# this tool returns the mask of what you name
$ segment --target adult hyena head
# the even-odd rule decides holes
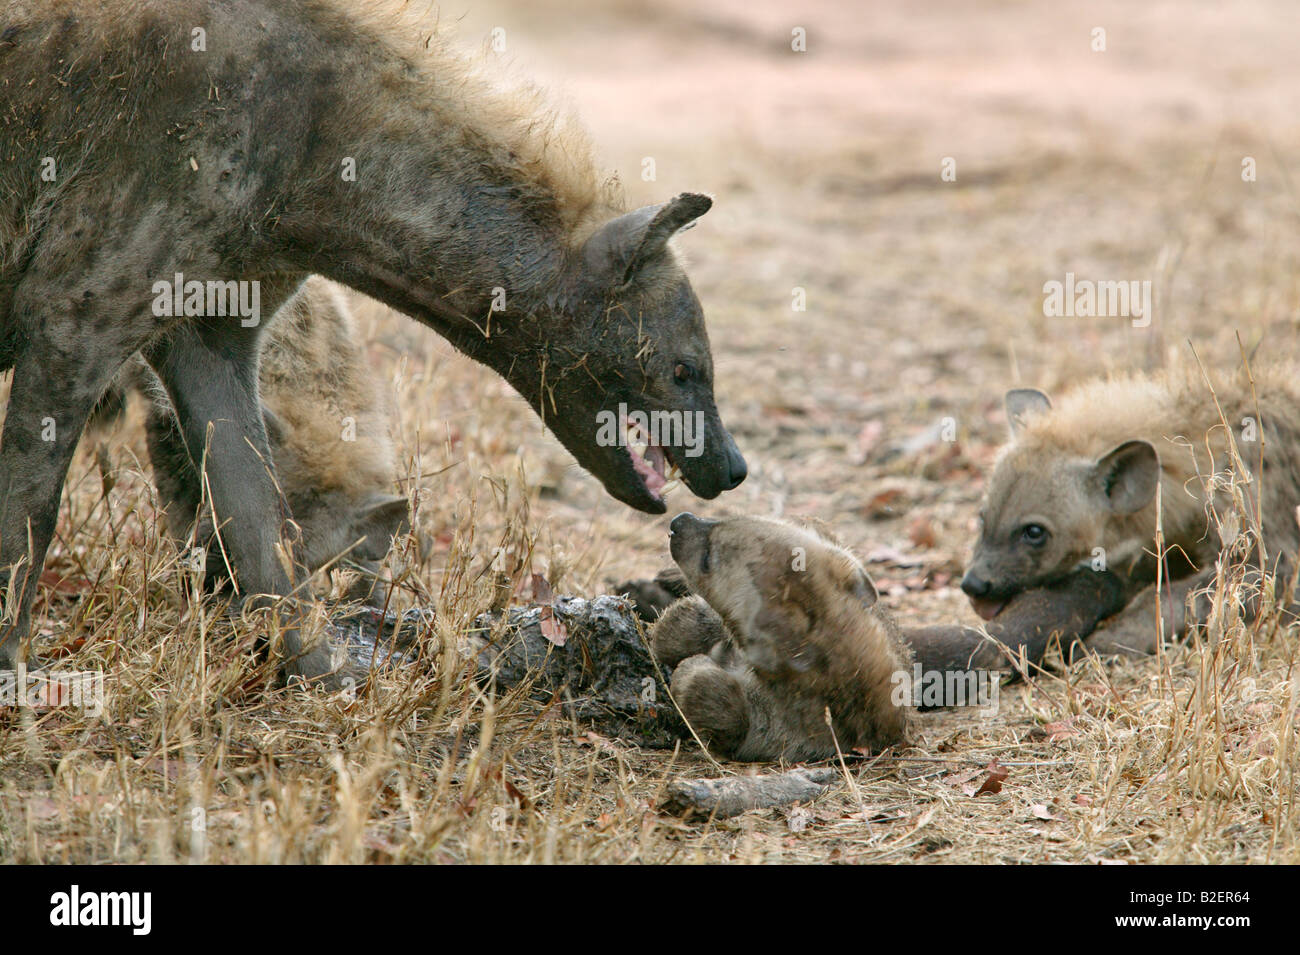
[[[1032,388],[1008,391],[1005,404],[1013,441],[1002,451],[990,477],[981,509],[979,536],[961,585],[979,615],[990,620],[1020,591],[1059,582],[1077,568],[1103,559],[1107,566],[1135,560],[1150,543],[1149,522],[1141,516],[1153,506],[1161,470],[1155,446],[1142,439],[1124,440],[1099,456],[1079,453],[1064,426],[1054,421],[1048,396]]]
[[[710,499],[741,484],[747,473],[746,463],[720,420],[713,393],[713,364],[702,308],[668,240],[710,208],[710,198],[687,193],[665,204],[636,210],[605,223],[568,256],[561,277],[548,297],[549,320],[537,323],[537,334],[523,346],[512,348],[509,363],[495,363],[508,380],[525,396],[571,453],[615,498],[644,512],[664,512],[663,487],[676,470],[692,493]]]

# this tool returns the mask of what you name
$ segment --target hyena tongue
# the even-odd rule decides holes
[[[661,498],[661,492],[665,484],[664,467],[665,460],[662,448],[654,444],[649,444],[643,456],[635,447],[629,445],[628,450],[637,473],[641,478],[648,491],[657,498]]]
[[[971,598],[971,604],[978,615],[985,621],[989,621],[995,618],[1004,608],[1008,601],[1004,600],[992,600],[980,598]]]
[[[662,490],[665,484],[665,456],[662,448],[655,444],[651,444],[646,448],[645,459],[649,466],[649,473],[645,474],[644,478],[647,488],[653,493],[657,493]]]

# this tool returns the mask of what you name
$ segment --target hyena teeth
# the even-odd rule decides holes
[[[671,478],[660,488],[660,493],[665,496],[672,492],[682,484],[681,480],[676,478]]]

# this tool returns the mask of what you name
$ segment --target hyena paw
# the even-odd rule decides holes
[[[717,643],[728,639],[721,618],[701,597],[695,596],[675,601],[651,627],[650,636],[652,650],[661,664],[672,667],[688,657],[708,653]]]
[[[690,589],[678,568],[672,566],[661,570],[653,580],[639,579],[631,580],[615,585],[614,592],[627,595],[633,604],[638,616],[647,621],[652,622],[662,615],[676,600],[690,596]]]
[[[359,690],[365,683],[367,675],[358,668],[343,649],[336,647],[327,639],[321,639],[314,647],[300,650],[287,661],[284,667],[285,676],[290,684],[297,682],[314,687],[320,687],[328,691]]]
[[[730,757],[739,749],[748,734],[750,723],[747,699],[741,682],[731,673],[721,668],[709,656],[697,655],[684,660],[674,671],[671,681],[672,694],[683,716],[710,751]]]

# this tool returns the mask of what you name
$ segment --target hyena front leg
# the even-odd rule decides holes
[[[14,373],[0,444],[0,598],[5,602],[0,623],[0,670],[11,670],[24,659],[36,586],[56,524],[66,473],[88,417],[117,369],[138,348],[149,331],[149,323],[126,322],[127,328],[101,321],[102,315],[88,315],[79,301],[60,314],[20,304],[16,296],[14,313],[21,316],[24,338],[15,356]],[[48,289],[39,294],[22,295],[28,301],[58,302],[57,291]]]
[[[199,320],[184,326],[145,354],[170,396],[190,459],[204,463],[224,556],[232,565],[243,599],[290,595],[297,581],[281,562],[279,551],[288,510],[274,482],[268,444],[257,395],[258,328],[244,329],[237,320]],[[307,647],[296,627],[284,631],[285,673],[322,681],[331,688],[344,685],[328,643]],[[279,516],[268,526],[267,515]]]
[[[164,507],[168,529],[179,548],[192,547],[186,555],[187,561],[196,559],[202,562],[196,569],[204,569],[204,589],[210,593],[220,591],[230,583],[225,560],[216,544],[212,521],[203,508],[204,497],[203,480],[162,383],[150,369],[141,386],[147,397],[146,440],[155,482]],[[202,457],[203,448],[195,451]]]
[[[1178,640],[1186,637],[1189,627],[1205,625],[1212,611],[1213,594],[1205,590],[1214,583],[1215,567],[1209,567],[1193,575],[1164,583],[1158,594],[1155,585],[1148,586],[1135,595],[1122,611],[1103,620],[1098,627],[1085,641],[1088,648],[1100,654],[1139,657],[1156,653],[1162,632],[1165,640]]]
[[[170,533],[180,546],[193,539],[195,553],[206,561],[206,583],[210,589],[218,589],[220,580],[227,574],[224,560],[219,552],[214,553],[211,524],[200,511],[204,499],[203,480],[199,471],[205,449],[202,443],[195,446],[181,426],[166,385],[146,360],[140,369],[124,369],[114,383],[124,390],[138,388],[147,400],[146,438],[155,484],[162,500]],[[256,349],[271,326],[281,307],[297,295],[306,276],[286,275],[261,283],[260,298],[264,315],[256,326],[245,330],[241,324],[235,334],[248,340],[244,347]]]

